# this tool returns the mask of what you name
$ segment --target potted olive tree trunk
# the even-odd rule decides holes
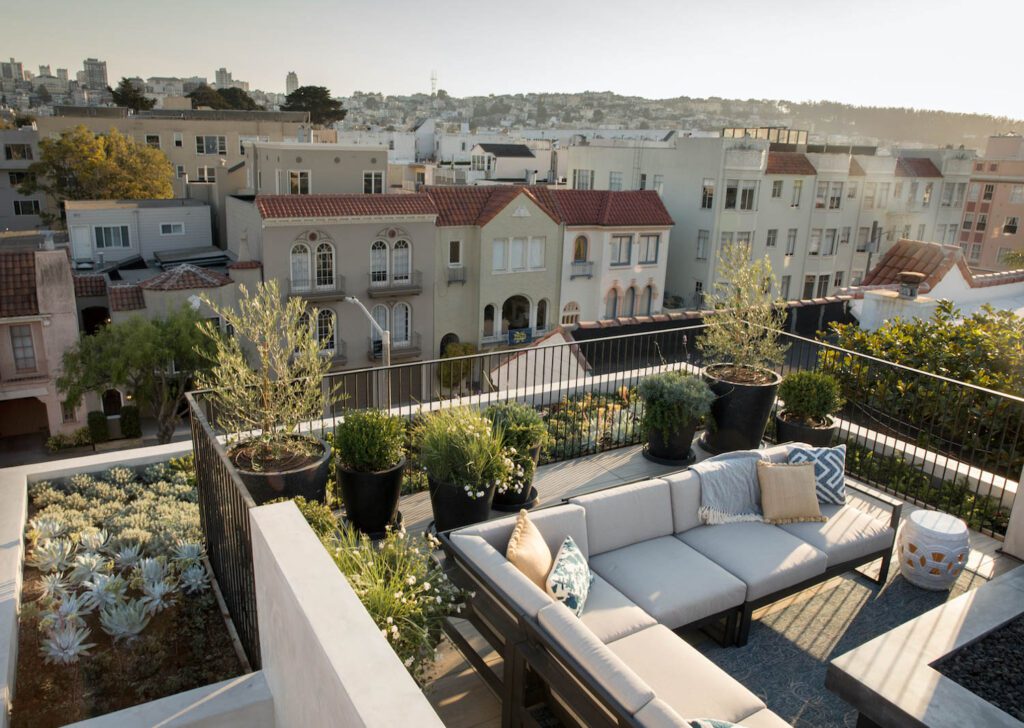
[[[643,454],[653,461],[670,464],[685,464],[691,457],[691,447],[696,431],[710,411],[714,396],[708,384],[698,377],[688,375],[680,371],[672,371],[649,376],[638,384],[638,392],[644,403],[642,425],[647,434],[648,444]]]
[[[380,410],[347,411],[342,422],[335,430],[334,441],[337,477],[349,523],[358,530],[374,538],[385,537],[388,527],[399,527],[398,507],[406,461],[404,450],[405,422]]]
[[[780,386],[778,394],[783,408],[775,417],[777,443],[800,442],[819,447],[827,447],[831,445],[838,427],[833,415],[841,409],[844,403],[839,383],[834,376],[824,372],[810,371],[800,371],[787,375]]]
[[[705,316],[706,328],[699,344],[708,363],[701,374],[716,396],[711,408],[712,426],[706,431],[700,442],[702,448],[714,454],[759,447],[770,415],[781,378],[774,370],[782,363],[787,347],[777,340],[785,319],[784,302],[773,297],[775,281],[768,258],[752,262],[749,244],[735,242],[724,245],[719,257],[718,282],[710,298],[711,309]]]
[[[533,482],[541,450],[548,438],[547,429],[541,416],[533,407],[514,401],[489,406],[484,414],[493,424],[494,429],[503,433],[506,450],[512,461],[512,472],[506,483],[498,485],[492,506],[495,511],[516,512],[534,507],[540,499]]]
[[[301,298],[283,302],[276,280],[261,283],[253,293],[241,285],[237,310],[219,305],[204,297],[202,301],[235,331],[231,337],[223,334],[209,322],[204,323],[204,330],[214,343],[211,369],[199,376],[199,387],[208,389],[215,412],[214,425],[228,436],[228,457],[257,504],[281,497],[300,497],[325,503],[331,450],[329,444],[309,430],[302,432],[302,425],[323,417],[327,401],[323,380],[332,363],[324,356],[308,322],[317,320],[317,309],[307,311]]]

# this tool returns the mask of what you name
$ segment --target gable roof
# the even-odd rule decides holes
[[[254,199],[262,219],[382,217],[409,216],[436,216],[437,211],[429,196],[422,194],[389,193],[383,194],[260,195]]]
[[[938,178],[942,178],[942,173],[930,159],[921,157],[899,157],[897,161],[895,173],[896,177],[918,177],[927,178],[931,177]]]
[[[797,152],[777,152],[769,151],[767,161],[766,174],[773,175],[817,175],[817,170],[804,154]]]
[[[191,264],[182,264],[170,268],[156,276],[139,283],[140,288],[148,290],[161,291],[168,291],[198,289],[219,287],[231,283],[231,279],[226,275],[212,270],[201,268]]]
[[[112,285],[109,290],[110,311],[127,311],[146,308],[142,290],[138,285],[128,284],[124,285]]]
[[[900,272],[913,272],[925,275],[921,287],[922,292],[930,291],[955,264],[958,256],[962,258],[960,246],[905,239],[901,239],[882,256],[878,264],[868,272],[860,286],[883,286],[898,285]]]
[[[488,223],[521,194],[525,195],[555,222],[560,222],[547,188],[542,186],[508,185],[494,185],[472,186],[462,185],[458,186],[427,186],[424,193],[433,201],[438,213],[436,226],[466,226],[471,225],[482,226]]]
[[[11,251],[0,253],[0,317],[12,317],[39,314],[36,285],[35,253],[31,251]]]
[[[535,156],[532,150],[524,144],[496,143],[478,143],[482,150],[496,157],[500,157],[531,158]]]
[[[674,224],[658,193],[653,190],[618,191],[580,190],[556,189],[550,191],[562,221],[567,225],[583,225],[612,227],[635,226],[670,226]]]
[[[849,176],[866,176],[866,173],[862,166],[856,159],[851,156],[849,170]]]

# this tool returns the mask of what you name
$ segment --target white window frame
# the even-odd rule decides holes
[[[652,233],[642,233],[639,237],[638,263],[642,265],[657,265],[660,253],[660,234]],[[653,255],[652,257],[650,248],[653,240]]]
[[[391,311],[391,320],[392,324],[391,335],[393,345],[400,348],[409,346],[412,340],[412,308],[407,302],[397,302],[393,307]],[[400,330],[398,324],[399,319],[398,312],[400,311],[404,312],[404,330]]]
[[[31,216],[40,214],[41,207],[38,200],[13,200],[14,216]]]
[[[509,264],[509,240],[506,238],[494,238],[492,241],[492,262],[491,267],[492,273],[507,273]]]
[[[617,234],[612,236],[610,244],[609,265],[613,267],[622,267],[631,265],[632,261],[633,234]],[[625,246],[626,256],[625,262],[622,259],[623,246]]]
[[[161,149],[161,137],[159,133],[146,133],[144,136],[144,140],[146,145],[152,148]],[[155,144],[150,140],[155,138]]]
[[[616,171],[609,171],[609,182],[608,189],[611,191],[621,191],[623,178],[622,172]]]
[[[820,228],[815,228],[810,230],[810,234],[808,240],[808,245],[807,256],[819,256],[821,251],[821,247],[824,231]]]
[[[177,148],[183,148],[183,132],[173,132],[173,146]]]
[[[449,240],[448,253],[448,268],[459,268],[463,267],[463,242],[460,238],[459,240]],[[455,248],[457,260],[453,262],[452,258],[453,244]]]
[[[782,197],[784,186],[784,180],[774,180],[772,183],[771,197],[774,199],[779,199]]]
[[[381,170],[364,170],[362,174],[363,184],[363,190],[364,194],[383,194],[384,190],[384,172]]]
[[[198,183],[214,184],[216,180],[216,167],[211,165],[199,165],[197,168],[197,176],[195,181]]]
[[[38,360],[36,355],[33,328],[28,323],[9,326],[9,335],[16,372],[31,372],[38,370]]]
[[[391,250],[386,240],[378,239],[371,242],[370,251],[370,282],[371,286],[387,286],[391,272],[390,268]]]
[[[121,249],[127,249],[132,247],[130,231],[128,225],[97,225],[92,227],[92,233],[93,243],[96,250]],[[118,230],[118,236],[119,240],[118,244],[114,244],[112,231]],[[101,234],[104,239],[101,244],[100,235],[100,231],[105,231]]]
[[[160,224],[159,228],[161,236],[185,236],[185,226],[183,222],[166,222]]]
[[[708,247],[710,239],[710,230],[698,230],[696,245],[696,260],[707,260],[708,254]]]
[[[288,186],[289,194],[298,195],[305,195],[312,194],[311,174],[311,170],[305,169],[288,169]],[[302,185],[304,179],[306,190],[302,192]]]
[[[546,237],[530,237],[527,246],[527,270],[532,271],[542,271],[546,269]]]
[[[766,239],[766,247],[771,248],[776,247],[777,243],[778,233],[778,229],[771,228],[767,230]]]
[[[314,281],[312,254],[309,243],[302,241],[295,241],[289,250],[289,279],[291,290],[296,291],[308,291],[312,289]],[[297,268],[302,266],[305,268],[305,279],[301,275],[302,271]],[[296,250],[300,247],[304,250]]]
[[[787,243],[785,255],[787,257],[795,255],[795,251],[797,243],[799,228],[789,228],[787,232]]]
[[[313,274],[315,287],[319,289],[333,289],[336,281],[336,252],[333,244],[325,239],[317,242],[316,247],[311,249]],[[324,257],[329,257],[329,266],[320,266]]]
[[[804,181],[801,179],[797,179],[793,181],[793,189],[791,199],[790,207],[798,209],[801,203],[802,192]]]
[[[227,150],[226,135],[196,135],[196,154],[204,156],[227,156]],[[215,149],[215,151],[208,151],[211,149]]]

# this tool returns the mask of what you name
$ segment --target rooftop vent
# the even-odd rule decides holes
[[[925,275],[921,273],[909,271],[903,271],[898,274],[899,286],[899,298],[912,300],[917,298],[919,288],[925,277]]]

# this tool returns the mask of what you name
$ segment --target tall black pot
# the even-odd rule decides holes
[[[257,505],[282,497],[292,498],[300,496],[309,501],[324,503],[326,499],[326,486],[329,475],[331,448],[327,442],[319,438],[311,438],[320,443],[323,453],[317,460],[304,466],[286,471],[256,471],[246,470],[236,466],[239,476]]]
[[[524,508],[528,509],[537,504],[536,492],[533,486],[533,477],[518,493],[509,491],[503,493],[495,492],[492,508],[499,511],[508,512],[516,512]],[[534,475],[535,477],[537,463],[539,459],[541,448],[538,444],[530,453],[534,464]]]
[[[821,427],[816,427],[789,420],[777,414],[775,418],[776,434],[776,442],[781,443],[793,442],[804,443],[816,447],[830,447],[833,441],[838,428],[833,417],[828,417],[829,424]]]
[[[358,530],[368,535],[379,536],[385,532],[388,526],[395,526],[406,459],[403,455],[400,462],[392,468],[383,471],[371,472],[360,472],[349,469],[339,462],[336,469],[348,521]]]
[[[767,384],[734,383],[721,378],[715,373],[730,365],[710,365],[703,370],[702,375],[716,396],[711,407],[712,426],[702,436],[700,444],[703,449],[713,454],[741,450],[756,449],[760,446],[782,377],[769,369],[757,369],[771,378]]]
[[[484,491],[484,497],[472,499],[467,496],[463,488],[452,484],[437,481],[428,476],[428,488],[436,531],[441,532],[484,521],[489,518],[495,491],[495,485],[488,486]]]
[[[678,426],[671,432],[667,439],[660,428],[651,428],[648,432],[648,452],[652,457],[662,460],[685,462],[688,458],[698,424],[695,420]]]

